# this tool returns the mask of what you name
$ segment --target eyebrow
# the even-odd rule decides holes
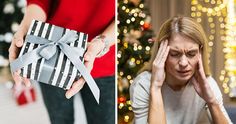
[[[189,49],[191,50],[187,50],[187,52],[197,52],[199,50],[197,49]]]
[[[178,50],[180,49],[176,46],[171,46],[170,49],[175,48],[174,49]],[[189,48],[189,50],[194,49],[199,49],[199,47],[195,47],[193,46]],[[171,48],[171,47],[172,47],[172,48]]]
[[[198,50],[198,48],[189,48],[191,49],[185,51],[189,52],[197,52]],[[182,51],[178,49],[174,49],[170,48],[170,51],[177,52],[182,52]]]

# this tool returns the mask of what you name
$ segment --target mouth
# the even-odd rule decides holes
[[[190,74],[191,70],[179,70],[181,71],[176,71],[182,76],[188,76]]]

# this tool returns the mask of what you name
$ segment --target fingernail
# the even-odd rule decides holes
[[[16,44],[17,44],[18,48],[20,46],[22,46],[22,41],[20,40],[18,40]]]
[[[66,93],[66,98],[69,99],[71,98],[71,95],[67,94]]]

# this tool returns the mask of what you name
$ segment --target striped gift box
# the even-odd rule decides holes
[[[42,58],[28,65],[21,68],[21,76],[24,77],[44,83],[45,83],[62,88],[67,89],[69,89],[74,81],[79,79],[78,78],[82,75],[80,73],[74,66],[67,57],[62,51],[59,51],[58,53],[54,55],[50,61],[50,62],[44,58]],[[59,39],[66,33],[73,30],[66,29],[61,27],[57,26],[47,23],[35,20],[33,20],[27,33],[27,35],[32,35],[54,41]],[[74,31],[78,35],[78,39],[77,39],[73,42],[68,44],[68,45],[76,47],[83,49],[83,55],[86,49],[88,35],[84,33]],[[35,49],[41,45],[39,44],[35,44],[27,42],[27,38],[26,36],[25,42],[20,52],[19,57]],[[82,62],[83,62],[83,56],[78,56]]]

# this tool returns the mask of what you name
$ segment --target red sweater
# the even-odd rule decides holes
[[[47,22],[52,24],[81,32],[87,33],[89,37],[89,41],[104,31],[105,28],[114,20],[115,16],[115,0],[56,0],[57,2],[52,1],[48,0],[27,0],[27,5],[32,4],[36,4],[38,5],[44,10],[47,15]],[[91,73],[94,78],[109,76],[111,76],[115,74],[115,45],[114,45],[110,47],[110,51],[102,57],[100,58],[96,58],[94,64],[93,69]]]

